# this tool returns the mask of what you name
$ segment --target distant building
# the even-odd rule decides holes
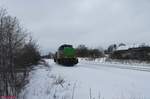
[[[115,59],[130,59],[137,60],[146,61],[150,61],[150,47],[148,46],[141,46],[135,47],[135,46],[131,48],[132,47],[123,46],[125,47],[121,46],[123,47],[117,49],[117,50],[110,54],[110,58]]]

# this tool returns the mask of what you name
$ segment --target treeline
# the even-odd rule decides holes
[[[87,47],[84,45],[79,45],[76,49],[76,53],[77,57],[83,57],[96,58],[104,57],[104,52],[102,48],[101,49],[95,48],[92,49]]]
[[[27,72],[29,67],[34,64],[37,64],[40,59],[40,52],[39,52],[37,44],[32,39],[29,35],[29,34],[20,24],[17,18],[15,17],[10,16],[7,12],[6,9],[0,8],[0,96],[18,96],[18,94],[25,81],[26,75],[27,77]],[[17,70],[23,70],[21,73]]]
[[[94,58],[99,58],[107,56],[108,59],[112,59],[127,60],[131,60],[146,61],[150,61],[150,46],[149,46],[144,43],[138,45],[138,47],[136,44],[136,47],[134,46],[128,49],[125,49],[128,47],[126,47],[127,45],[123,43],[119,43],[121,44],[112,44],[105,49],[101,48],[90,48],[85,45],[82,44],[75,48],[76,52],[76,56],[78,57],[87,58],[91,58],[96,59]],[[55,53],[50,53],[47,55],[43,56],[43,58],[53,58],[54,54]],[[118,50],[119,47],[120,47],[122,48]]]

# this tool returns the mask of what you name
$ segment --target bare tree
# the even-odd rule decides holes
[[[27,31],[24,30],[19,23],[19,22],[16,17],[11,17],[13,16],[8,15],[6,9],[2,9],[1,7],[0,12],[0,96],[17,96],[18,92],[20,88],[18,85],[21,85],[23,81],[20,81],[22,82],[18,83],[18,75],[16,69],[17,71],[17,64],[16,62],[19,56],[22,52],[23,51],[27,53],[31,53],[26,56],[29,57],[30,57],[31,60],[33,60],[33,56],[29,56],[32,55],[33,55],[33,52],[35,56],[34,57],[35,58],[37,54],[40,55],[38,54],[40,53],[35,53],[38,52],[36,47],[35,46],[36,44],[31,42],[29,43],[26,42],[27,36]],[[22,65],[23,64],[25,60],[23,60],[23,59],[24,56],[19,59],[24,61],[22,61]],[[27,61],[27,64],[29,65],[28,63],[33,63],[33,61],[31,61]],[[37,62],[40,58],[39,58],[35,61]],[[27,50],[27,46],[28,44],[28,48]],[[25,78],[25,76],[22,77]],[[25,79],[21,79],[23,80]]]

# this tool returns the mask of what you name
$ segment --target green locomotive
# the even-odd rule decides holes
[[[67,66],[72,66],[78,63],[78,59],[77,59],[75,50],[72,45],[71,45],[66,44],[62,45],[59,47],[57,52],[55,53],[54,60],[56,63]]]

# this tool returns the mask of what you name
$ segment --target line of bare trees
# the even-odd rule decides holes
[[[6,10],[7,9],[0,8],[0,96],[18,96],[18,94],[24,82],[27,75],[27,70],[29,67],[30,66],[37,63],[40,58],[40,54],[38,50],[38,46],[36,44],[33,40],[29,38],[27,31],[23,29],[19,23],[19,22],[16,17],[13,17],[8,14]],[[21,73],[18,72],[19,69],[23,69],[23,72]]]
[[[76,53],[78,57],[83,57],[94,58],[92,59],[97,58],[104,57],[104,52],[102,48],[100,49],[96,48],[92,49],[89,48],[84,45],[79,45],[76,49]]]

